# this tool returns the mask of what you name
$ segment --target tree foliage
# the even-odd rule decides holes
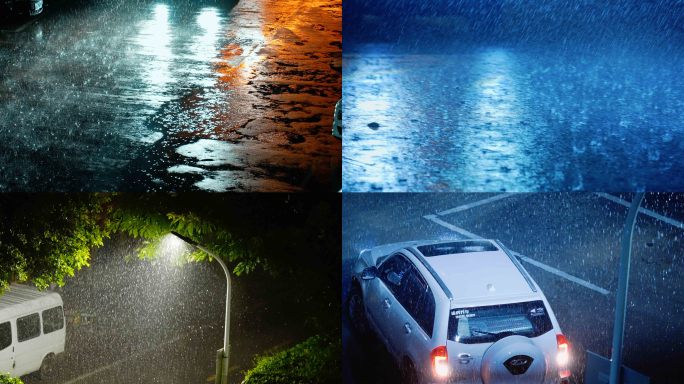
[[[257,358],[255,362],[255,367],[246,373],[243,384],[310,384],[339,382],[341,374],[340,370],[341,364],[341,344],[339,340],[330,340],[321,336],[314,336],[291,348],[274,354]]]
[[[287,287],[283,292],[282,301],[305,309],[306,318],[301,319],[311,328],[331,332],[339,329],[338,302],[341,292],[339,283],[340,253],[340,208],[338,196],[330,196],[271,194],[217,194],[189,193],[174,195],[164,194],[118,195],[112,217],[113,230],[142,240],[137,256],[144,258],[157,258],[163,240],[172,230],[191,239],[225,260],[236,276],[258,273],[265,273],[278,281],[271,282],[277,286],[282,281]],[[210,261],[210,256],[196,249],[185,256],[190,261]],[[294,299],[290,294],[294,291],[299,293]]]
[[[233,273],[239,276],[260,269],[275,275],[295,272],[301,265],[296,260],[318,263],[327,259],[339,236],[339,216],[328,200],[309,202],[306,196],[296,198],[286,195],[272,195],[268,194],[246,195],[185,194],[179,195],[148,194],[144,195],[122,195],[117,201],[117,207],[112,216],[113,227],[115,231],[145,240],[139,251],[140,256],[144,258],[153,257],[163,237],[173,231],[192,239],[223,259],[233,267]],[[195,261],[210,260],[209,256],[202,251],[190,253],[189,259]]]
[[[45,288],[52,283],[63,285],[66,277],[74,275],[75,271],[89,264],[91,249],[102,246],[104,239],[110,236],[109,214],[112,195],[106,194],[31,194],[27,195],[3,194],[0,198],[0,280],[0,291],[7,287],[9,281],[33,281],[37,287]]]
[[[43,288],[51,284],[63,285],[66,277],[73,276],[76,271],[89,264],[91,250],[101,246],[105,239],[116,233],[122,233],[141,240],[138,256],[142,258],[155,258],[163,237],[174,231],[194,240],[225,260],[237,276],[247,274],[259,269],[275,276],[283,274],[295,276],[312,268],[320,272],[307,278],[329,280],[331,273],[336,274],[334,267],[339,249],[339,214],[331,201],[304,196],[277,194],[186,194],[11,194],[0,196],[0,291],[12,281],[32,281],[37,286]],[[196,249],[186,257],[193,261],[211,260],[207,254]]]
[[[23,384],[23,382],[22,380],[18,378],[14,378],[3,374],[0,374],[0,384]]]

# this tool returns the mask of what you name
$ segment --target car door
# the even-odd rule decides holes
[[[410,357],[415,367],[419,369],[429,367],[430,348],[435,316],[435,299],[425,279],[413,264],[408,264],[403,274],[401,285],[396,297],[398,302],[392,308],[388,318],[388,323],[391,330],[391,348],[395,351],[395,355],[400,358],[406,356]]]
[[[0,322],[0,373],[7,373],[12,374],[14,367],[15,355],[14,357],[13,333],[10,320],[4,322]]]
[[[390,347],[391,329],[387,322],[393,305],[397,302],[395,294],[399,289],[404,271],[406,270],[409,263],[402,254],[394,254],[388,258],[378,266],[378,276],[369,282],[366,298],[366,305],[370,321],[373,323],[381,339]]]
[[[19,376],[39,370],[42,362],[44,347],[41,338],[41,325],[40,316],[38,312],[17,318],[16,322],[17,342],[15,348],[15,368],[14,375]]]

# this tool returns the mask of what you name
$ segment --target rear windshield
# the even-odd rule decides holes
[[[448,336],[449,340],[466,344],[485,343],[494,342],[504,337],[512,335],[519,335],[529,337],[537,337],[551,330],[552,326],[548,313],[542,301],[532,301],[530,302],[518,303],[489,306],[452,309],[450,313]]]

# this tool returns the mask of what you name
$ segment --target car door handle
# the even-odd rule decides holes
[[[388,299],[386,299],[388,298],[384,299],[383,303],[383,307],[384,309],[388,309],[392,306],[391,305]]]
[[[409,323],[405,323],[404,325],[404,329],[406,334],[410,334],[411,332],[412,331]]]
[[[470,354],[466,353],[461,353],[456,356],[461,364],[466,364],[470,363],[473,359]]]

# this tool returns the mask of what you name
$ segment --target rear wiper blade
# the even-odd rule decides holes
[[[470,331],[482,334],[490,335],[494,336],[498,336],[498,334],[496,333],[489,332],[471,328]]]
[[[511,331],[493,332],[489,332],[471,328],[470,331],[473,332],[494,336],[498,338],[501,338],[512,335],[515,333]]]

